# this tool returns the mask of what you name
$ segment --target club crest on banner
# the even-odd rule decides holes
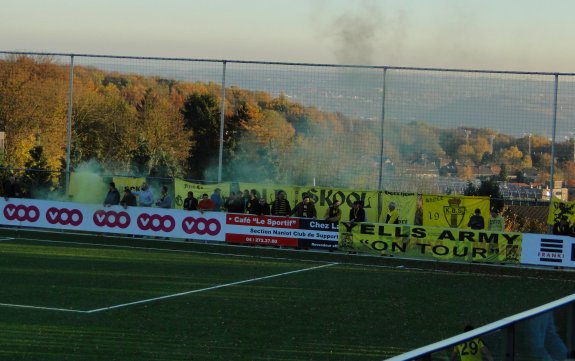
[[[465,218],[466,211],[466,207],[461,205],[461,198],[452,198],[448,200],[448,205],[443,207],[444,213],[445,218],[450,227],[459,228],[462,222]]]

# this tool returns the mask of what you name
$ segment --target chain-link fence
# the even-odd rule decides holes
[[[308,185],[425,193],[462,193],[469,181],[492,177],[520,184],[504,188],[505,193],[538,197],[555,180],[570,186],[575,176],[575,93],[573,74],[536,73],[359,66],[349,66],[192,59],[177,59],[41,53],[0,52],[0,131],[6,132],[1,162],[4,167],[49,170],[65,174],[89,163],[101,173],[158,177],[178,177],[207,182],[232,181]],[[58,179],[51,179],[54,185],[65,183]]]

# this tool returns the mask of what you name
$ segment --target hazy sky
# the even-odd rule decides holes
[[[32,51],[93,54],[271,61],[477,69],[559,72],[575,72],[575,20],[575,1],[567,0],[250,0],[4,0],[0,8],[0,51]]]

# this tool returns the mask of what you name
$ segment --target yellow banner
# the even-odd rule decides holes
[[[116,188],[122,194],[123,190],[124,192],[125,187],[133,188],[136,190],[140,190],[141,187],[144,182],[146,182],[146,178],[144,177],[136,177],[138,178],[130,177],[122,177],[117,176],[113,177],[113,179],[114,184],[115,182]]]
[[[332,204],[334,198],[341,201],[342,220],[348,220],[350,211],[355,200],[363,200],[366,213],[368,220],[377,220],[378,212],[378,191],[360,191],[321,187],[292,186],[288,185],[269,185],[254,183],[242,183],[238,184],[242,190],[247,190],[256,189],[259,195],[265,197],[269,204],[274,201],[276,193],[280,190],[285,191],[288,200],[292,209],[303,199],[303,194],[308,193],[315,204],[318,218],[323,218],[326,211]]]
[[[332,204],[334,199],[342,201],[340,206],[342,213],[341,221],[345,221],[349,220],[349,214],[354,202],[360,200],[364,201],[364,207],[368,221],[372,222],[378,220],[378,191],[368,191],[321,187],[297,187],[296,191],[299,196],[299,202],[303,193],[308,193],[314,202],[318,214],[318,218],[323,218],[326,211]]]
[[[389,204],[393,202],[396,206],[396,209],[399,215],[399,224],[414,224],[417,205],[417,196],[413,193],[405,193],[382,191],[382,210],[379,222],[384,223],[389,210]]]
[[[238,189],[244,192],[245,190],[250,191],[255,188],[259,196],[265,198],[267,202],[271,204],[275,198],[277,192],[282,191],[286,192],[286,198],[289,202],[292,209],[296,206],[294,203],[297,198],[296,190],[293,186],[285,185],[275,185],[255,183],[251,183],[240,182],[238,185]]]
[[[487,220],[490,214],[490,198],[487,196],[461,196],[439,195],[422,195],[423,219],[423,226],[461,228],[468,228],[467,224],[476,209],[479,209],[485,221],[485,227],[487,227]]]
[[[573,224],[575,220],[575,202],[564,202],[557,198],[553,197],[552,199],[551,206],[550,210],[548,214],[547,224],[552,225],[556,223],[560,220],[562,216],[567,216],[569,224]]]
[[[216,188],[220,188],[222,198],[226,198],[229,196],[231,185],[231,183],[207,184],[202,184],[194,183],[175,178],[174,182],[175,202],[175,208],[181,209],[183,206],[183,202],[187,195],[189,191],[192,191],[196,199],[200,200],[204,192],[210,198]]]
[[[427,259],[437,259],[474,262],[489,262],[518,264],[520,260],[522,241],[522,233],[492,232],[488,231],[418,226],[381,224],[375,223],[352,224],[348,222],[340,222],[339,246],[340,250],[350,250],[372,254]]]

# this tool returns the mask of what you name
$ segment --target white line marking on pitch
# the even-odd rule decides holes
[[[205,288],[201,289],[195,290],[169,295],[148,299],[112,306],[96,309],[83,312],[89,313],[93,313],[105,311],[132,306],[135,305],[173,298],[188,295],[190,294],[203,292],[242,284],[259,281],[272,278],[313,270],[332,266],[338,264],[336,263],[324,264],[326,265],[317,266],[309,268],[286,272],[278,274],[266,276],[240,281]]]
[[[0,303],[0,306],[19,308],[24,308],[42,310],[58,311],[62,312],[81,313],[89,313],[89,311],[76,310],[72,309],[68,309],[56,308],[48,307],[32,306],[26,305],[12,304]]]
[[[189,291],[143,300],[122,304],[106,307],[86,311],[80,310],[46,307],[14,304],[0,303],[0,306],[18,308],[54,311],[76,313],[89,314],[127,307],[135,305],[153,302],[187,295],[197,293],[243,284],[292,274],[309,271],[326,267],[337,265],[337,263],[331,263],[303,269],[302,269],[266,276],[214,286],[196,290]]]

